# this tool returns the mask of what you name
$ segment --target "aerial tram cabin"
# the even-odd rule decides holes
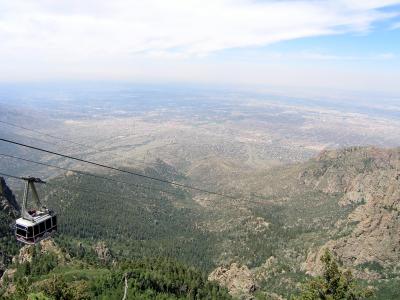
[[[17,240],[26,244],[35,244],[44,239],[51,237],[57,230],[57,217],[54,212],[41,205],[35,185],[35,183],[46,183],[38,178],[28,177],[23,179],[25,180],[25,189],[23,203],[21,211],[21,218],[16,220],[15,229],[15,235]],[[29,190],[32,190],[32,198],[36,201],[38,209],[33,209],[27,210],[27,204],[29,196]]]

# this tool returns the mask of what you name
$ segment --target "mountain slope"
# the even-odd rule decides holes
[[[18,217],[19,213],[19,206],[16,200],[14,195],[7,185],[4,179],[0,176],[0,243],[0,277],[1,277],[7,265],[10,263],[12,254],[15,254],[18,248],[15,242],[13,234],[12,226],[14,219]]]
[[[306,273],[315,274],[320,271],[319,256],[327,246],[344,266],[352,269],[358,278],[379,288],[378,299],[395,299],[394,293],[399,282],[398,266],[400,246],[399,241],[399,149],[381,149],[370,147],[353,147],[344,149],[326,151],[306,162],[277,167],[253,174],[234,174],[227,181],[225,177],[217,183],[224,192],[238,195],[238,199],[229,199],[197,193],[193,194],[166,184],[152,185],[150,189],[143,186],[150,184],[141,179],[110,173],[111,178],[130,182],[138,187],[133,187],[69,173],[50,180],[48,185],[40,191],[49,207],[55,208],[60,217],[60,244],[78,240],[86,246],[100,241],[106,241],[116,258],[130,259],[151,256],[170,257],[209,272],[218,267],[222,270],[235,270],[235,274],[245,269],[244,278],[251,278],[251,294],[254,286],[258,293],[276,293],[288,297],[297,292],[298,283],[307,277]],[[209,184],[225,174],[231,166],[222,161],[222,166],[215,166],[215,173],[201,168],[196,169],[196,185]],[[183,182],[193,181],[160,161],[160,169],[147,169],[148,173]]]

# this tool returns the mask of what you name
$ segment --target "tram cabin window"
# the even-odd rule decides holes
[[[26,237],[26,230],[22,229],[21,227],[17,227],[17,232],[16,230],[17,235],[19,235],[25,237]]]
[[[40,233],[39,229],[39,225],[35,225],[34,228],[34,236],[38,235]]]
[[[57,216],[53,216],[52,219],[52,225],[53,227],[57,226]]]
[[[28,226],[27,236],[28,238],[32,238],[33,236],[33,228],[31,225],[29,228]]]
[[[43,233],[46,229],[45,228],[45,224],[46,223],[43,222],[39,223],[40,233]]]
[[[46,220],[46,230],[48,230],[52,228],[52,225],[51,218],[50,218]]]

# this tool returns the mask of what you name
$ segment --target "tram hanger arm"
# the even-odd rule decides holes
[[[21,213],[24,218],[32,220],[33,219],[31,215],[27,212],[27,205],[29,194],[29,189],[33,190],[32,191],[32,197],[35,201],[38,209],[42,208],[42,205],[35,186],[34,183],[46,183],[39,178],[31,177],[23,177],[22,179],[26,181],[25,185],[25,189],[23,202],[22,209]]]

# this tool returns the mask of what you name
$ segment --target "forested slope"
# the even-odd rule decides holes
[[[204,216],[201,211],[201,207],[193,201],[189,193],[167,184],[150,183],[143,179],[117,174],[110,174],[111,179],[127,182],[132,185],[118,183],[80,175],[68,173],[49,181],[42,191],[45,196],[44,201],[50,207],[54,208],[59,214],[59,231],[61,235],[84,241],[104,240],[108,242],[113,250],[123,257],[160,256],[172,257],[206,270],[213,266],[212,260],[214,239],[213,235],[196,226]],[[164,177],[174,179],[177,175],[164,171]],[[155,169],[148,170],[146,174],[157,175]]]
[[[99,259],[93,249],[84,247],[78,256],[61,248],[51,240],[47,240],[36,246],[27,246],[22,249],[0,282],[0,298],[5,299],[79,299],[122,299],[126,290],[126,299],[232,299],[226,291],[215,284],[207,281],[206,275],[197,270],[170,259],[162,258],[128,260],[124,261],[108,260]]]

